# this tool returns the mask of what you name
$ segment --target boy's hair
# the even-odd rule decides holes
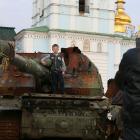
[[[58,44],[54,44],[53,43],[52,48],[57,47],[59,48],[59,45]]]

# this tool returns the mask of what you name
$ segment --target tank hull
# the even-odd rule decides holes
[[[31,96],[33,97],[24,96],[22,101],[22,109],[23,107],[22,114],[22,139],[33,139],[48,138],[46,137],[53,138],[74,138],[98,140],[104,140],[105,138],[105,131],[102,130],[105,129],[101,126],[105,126],[106,118],[101,118],[101,114],[104,116],[107,112],[107,105],[104,106],[104,108],[100,108],[101,105],[104,101],[99,97],[92,99],[93,98],[88,98],[76,96],[70,97],[72,96],[64,95],[47,95],[43,96],[39,95],[41,96]]]
[[[36,94],[31,94],[23,95],[22,98],[18,96],[8,99],[10,97],[5,97],[0,99],[0,138],[7,140],[31,139],[54,138],[72,138],[83,139],[100,140],[104,140],[106,135],[106,127],[104,127],[106,124],[106,118],[103,116],[106,116],[108,109],[108,103],[102,99],[98,96],[90,98],[83,96],[59,95],[43,94],[40,93]]]

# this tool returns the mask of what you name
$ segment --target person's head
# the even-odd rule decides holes
[[[54,44],[53,43],[52,48],[53,53],[57,54],[59,51],[59,45],[58,44]]]

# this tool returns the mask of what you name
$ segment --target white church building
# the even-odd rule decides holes
[[[76,46],[80,48],[84,54],[88,56],[95,64],[98,68],[102,78],[104,87],[106,91],[107,80],[114,77],[115,74],[118,69],[119,64],[123,54],[125,52],[129,49],[135,47],[135,41],[132,37],[134,28],[131,24],[131,20],[129,16],[125,12],[124,6],[125,2],[124,0],[117,0],[116,2],[113,0],[33,0],[33,6],[32,27],[28,29],[25,29],[19,32],[16,37],[16,52],[51,52],[51,45],[55,43],[59,44],[60,47],[65,48],[73,46]]]

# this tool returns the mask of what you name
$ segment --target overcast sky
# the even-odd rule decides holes
[[[31,19],[32,15],[32,0],[0,0],[0,26],[11,26],[16,28],[16,31],[19,31],[25,28],[26,28],[30,27],[32,23]],[[132,23],[136,26],[136,29],[139,24],[140,26],[140,0],[125,0],[126,2],[125,8],[127,12],[131,18],[132,19]]]

